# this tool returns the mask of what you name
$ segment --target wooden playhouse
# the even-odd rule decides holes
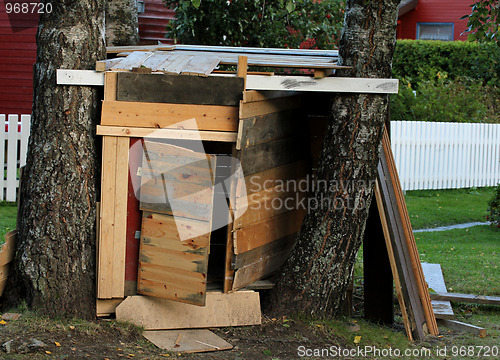
[[[258,293],[250,290],[270,285],[261,281],[280,268],[291,248],[305,213],[309,186],[317,163],[328,112],[328,92],[397,93],[397,80],[346,78],[333,77],[336,66],[336,51],[200,47],[199,46],[164,46],[113,48],[108,51],[120,56],[97,63],[97,73],[87,74],[86,80],[78,79],[80,75],[67,70],[59,70],[59,83],[104,84],[104,97],[101,121],[96,133],[102,136],[102,186],[99,217],[97,307],[98,316],[108,315],[128,306],[128,313],[145,311],[152,315],[167,311],[167,317],[182,313],[198,325],[203,323],[203,311],[211,307],[210,318],[215,319],[214,308],[234,315],[231,319],[214,320],[206,326],[242,325],[260,322]],[[255,66],[307,70],[305,75],[276,75],[271,72],[253,72],[246,70]],[[234,70],[219,71],[221,65],[235,66]],[[167,328],[171,325],[155,324],[156,328]],[[245,318],[246,309],[256,314]],[[189,322],[178,326],[195,326]]]

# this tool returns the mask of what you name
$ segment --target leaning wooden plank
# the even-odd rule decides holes
[[[496,296],[477,295],[456,293],[442,293],[439,292],[435,293],[430,293],[431,299],[436,300],[449,301],[465,303],[469,303],[491,305],[500,305],[500,297]]]
[[[56,73],[56,80],[58,85],[68,85],[91,86],[104,86],[104,73],[91,70],[76,70],[58,69]]]
[[[129,149],[130,143],[129,138],[123,137],[116,138],[117,143],[116,150],[116,176],[114,189],[115,193],[114,210],[113,250],[112,255],[113,259],[112,297],[116,298],[120,298],[124,297],[125,281],[125,264],[126,248],[127,226],[128,181],[129,173]]]
[[[251,291],[240,291],[231,293],[207,292],[205,307],[201,307],[169,300],[145,296],[135,296],[129,297],[116,308],[116,319],[123,321],[129,321],[148,330],[177,329],[257,325],[261,325],[261,317],[259,293]]]
[[[0,248],[0,266],[6,265],[12,261],[14,257],[16,245],[16,242],[17,230],[12,230],[5,235],[5,242]]]
[[[305,212],[301,210],[293,210],[286,213],[276,216],[272,218],[263,220],[259,222],[243,228],[233,231],[234,247],[234,253],[239,254],[253,249],[299,231],[300,229]]]
[[[232,349],[233,346],[207,329],[194,329],[192,330],[162,330],[144,331],[143,336],[159,348],[177,353],[190,353],[207,352]]]
[[[208,56],[200,55],[192,58],[184,67],[181,71],[180,74],[190,75],[207,76],[218,66],[219,62],[219,58],[216,56]]]
[[[300,108],[301,104],[301,95],[295,95],[293,96],[289,96],[260,101],[245,103],[242,101],[240,105],[240,111],[239,115],[240,119],[264,115],[272,113],[281,112],[288,110]]]
[[[391,248],[394,254],[394,258],[399,278],[401,282],[401,288],[405,304],[408,308],[407,312],[411,322],[412,336],[417,339],[424,339],[424,325],[426,321],[417,287],[415,283],[416,279],[415,274],[413,274],[409,258],[409,251],[406,247],[406,243],[402,229],[402,220],[398,211],[396,201],[396,196],[392,177],[388,169],[386,154],[386,148],[384,147],[381,153],[378,168],[378,183],[380,190],[384,215],[386,219],[387,228],[390,235]]]
[[[235,77],[197,77],[186,75],[169,75],[147,74],[143,75],[126,72],[118,73],[117,100],[122,101],[160,103],[193,104],[200,105],[239,106],[239,102],[242,98],[243,86],[243,80]]]
[[[422,263],[422,267],[424,274],[425,280],[427,283],[429,288],[435,292],[446,293],[447,291],[442,272],[440,264]],[[450,301],[433,300],[431,294],[431,302],[435,315],[437,319],[448,319],[452,320],[456,318],[455,317]]]
[[[453,330],[469,332],[477,335],[482,338],[484,338],[487,336],[487,332],[485,328],[481,328],[481,327],[454,320],[452,320],[440,319],[439,321],[438,319],[438,324],[453,329]]]
[[[314,79],[313,77],[295,76],[274,76],[270,77],[255,75],[248,75],[246,88],[249,90],[285,90],[304,91],[327,92],[373,93],[387,93],[394,94],[398,92],[398,79],[393,79],[352,78],[328,77],[321,79]]]
[[[237,138],[237,132],[207,131],[190,130],[174,129],[161,129],[143,128],[131,127],[111,126],[97,125],[97,135],[102,135],[124,137],[152,138],[161,139],[192,140],[227,142],[236,142]]]
[[[97,288],[97,297],[103,299],[112,298],[113,265],[114,224],[115,218],[115,206],[116,166],[117,142],[117,137],[105,136],[103,140],[101,180],[100,222],[98,252],[98,264],[97,271],[98,275]]]
[[[240,149],[283,138],[289,137],[303,130],[303,126],[296,114],[296,110],[287,110],[285,111],[277,112],[249,117],[249,118],[240,119],[237,143],[237,149]]]
[[[401,225],[402,234],[406,244],[406,248],[411,269],[415,278],[415,282],[421,302],[425,317],[429,333],[433,335],[438,335],[438,329],[429,294],[423,272],[417,247],[411,225],[409,216],[400,182],[391,148],[390,140],[387,129],[384,132],[382,144],[383,144],[384,157],[387,161],[382,165],[386,166],[386,175],[391,178],[390,182],[392,186],[391,193],[394,197],[395,202],[397,206],[397,211],[398,225]]]
[[[101,121],[101,125],[152,128],[162,128],[196,130],[225,131],[237,131],[238,123],[238,107],[203,105],[173,104],[147,103],[141,102],[104,101]]]

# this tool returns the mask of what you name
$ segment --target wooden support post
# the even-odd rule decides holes
[[[237,76],[240,77],[244,79],[244,89],[246,89],[246,84],[248,65],[248,57],[246,56],[238,56],[238,61]]]

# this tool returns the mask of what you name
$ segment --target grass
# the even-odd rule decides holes
[[[453,292],[486,295],[500,295],[500,231],[492,226],[485,225],[472,227],[467,229],[459,229],[437,232],[424,232],[415,234],[417,244],[422,262],[435,263],[441,264],[448,291]]]
[[[493,196],[494,192],[494,187],[486,187],[477,189],[427,190],[407,191],[405,198],[413,229],[433,228],[435,227],[472,222],[482,222],[486,221],[488,202]]]
[[[0,202],[0,245],[4,243],[5,239],[5,235],[16,228],[17,207],[15,203]]]

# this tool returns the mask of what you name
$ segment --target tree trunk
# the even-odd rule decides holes
[[[9,288],[19,291],[14,296],[24,298],[29,305],[51,316],[76,316],[82,318],[95,318],[95,271],[96,205],[99,162],[95,132],[101,95],[96,88],[81,86],[57,86],[56,81],[56,69],[94,69],[96,60],[105,58],[104,31],[104,0],[61,0],[53,3],[53,12],[41,15],[37,35],[37,59],[34,69],[34,94],[31,127],[26,166],[23,172],[20,209],[18,223],[18,244],[14,265],[14,284]]]
[[[328,189],[318,185],[313,196],[317,199],[318,209],[309,209],[291,255],[282,269],[270,299],[272,311],[282,314],[300,312],[321,317],[330,317],[340,314],[359,248],[361,244],[375,183],[384,122],[388,106],[388,96],[380,94],[339,94],[332,97],[330,117],[322,149],[317,176],[318,184],[322,179],[329,184]],[[378,78],[390,78],[393,53],[396,41],[395,34],[399,0],[382,1],[349,0],[346,4],[344,27],[339,47],[339,65],[352,66],[350,70],[339,71],[339,76]]]
[[[106,5],[106,42],[107,46],[122,46],[135,45],[139,43],[138,28],[137,0],[107,0]]]

